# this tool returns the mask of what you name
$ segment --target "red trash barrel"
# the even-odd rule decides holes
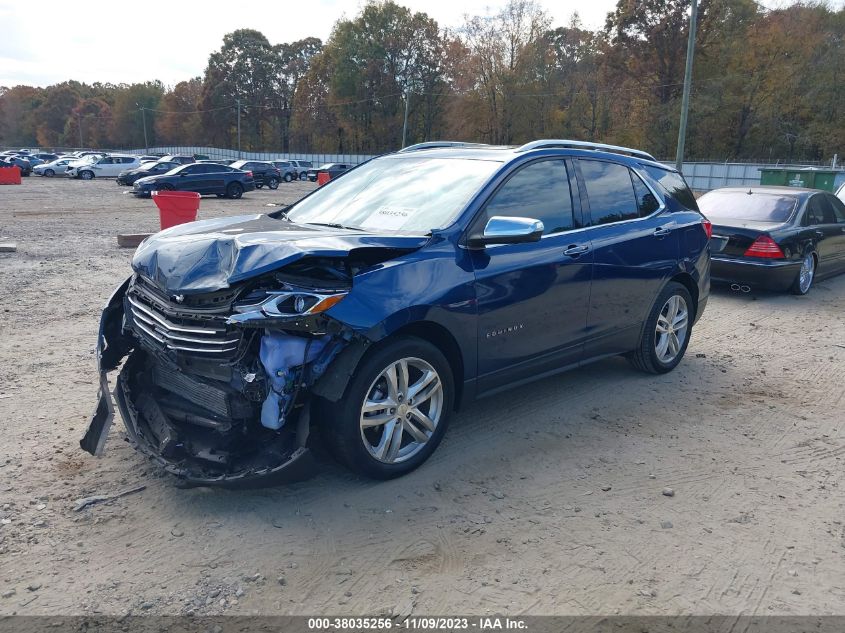
[[[196,220],[201,198],[200,193],[183,191],[152,191],[152,197],[160,212],[160,226],[161,230]]]
[[[324,172],[318,172],[317,177],[317,181],[319,187],[327,183],[331,178],[329,172],[322,171]]]
[[[22,184],[21,177],[21,169],[16,165],[9,167],[0,167],[0,184]]]

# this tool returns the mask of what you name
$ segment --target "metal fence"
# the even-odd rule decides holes
[[[197,154],[206,155],[213,159],[237,159],[270,161],[279,160],[303,160],[310,161],[316,165],[328,163],[343,163],[356,164],[366,161],[374,155],[349,154],[261,152],[238,152],[237,150],[211,147],[171,146],[159,146],[147,148],[123,150],[127,153],[136,154],[156,153],[177,154],[186,154],[190,155]]]

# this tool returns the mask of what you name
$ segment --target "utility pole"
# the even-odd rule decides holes
[[[147,135],[147,131],[145,115],[145,110],[144,106],[142,106],[136,102],[136,106],[138,106],[142,114],[143,129],[145,146],[145,152],[149,154],[149,145]]]
[[[239,160],[242,156],[241,149],[241,102],[240,98],[237,98],[237,137],[238,155]]]
[[[405,94],[405,105],[404,118],[402,138],[402,148],[405,148],[406,144],[406,138],[408,121],[409,109],[410,87],[407,87]]]
[[[692,0],[691,7],[685,74],[682,100],[680,121],[676,155],[676,169],[680,172],[683,166],[685,141],[691,86],[697,19],[697,0]]]

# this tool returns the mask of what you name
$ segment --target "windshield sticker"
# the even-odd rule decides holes
[[[402,228],[405,223],[409,220],[415,211],[415,208],[405,207],[381,206],[360,225],[366,228],[373,228],[389,230],[397,230]]]

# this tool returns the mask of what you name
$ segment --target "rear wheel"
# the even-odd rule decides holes
[[[242,197],[243,193],[243,186],[239,183],[235,182],[228,185],[226,191],[226,196],[231,199],[238,199]]]
[[[335,403],[320,401],[325,439],[337,458],[355,471],[374,478],[387,479],[403,475],[417,468],[434,452],[446,431],[454,400],[454,383],[449,363],[437,348],[426,341],[412,337],[402,337],[380,346],[362,360],[341,399]]]
[[[284,181],[289,183],[290,182],[293,180],[293,175],[289,172],[284,175]]]
[[[279,185],[279,181],[278,179],[274,177],[275,178],[270,178],[267,183],[268,188],[272,190],[276,190],[277,189]]]
[[[689,292],[681,283],[670,282],[658,296],[646,321],[638,348],[628,356],[632,363],[639,370],[656,374],[665,373],[675,368],[680,362],[686,351],[691,333],[694,305]]]
[[[79,173],[79,177],[83,180],[90,180],[94,178],[95,176],[93,172],[88,170],[86,170]]]
[[[816,267],[816,258],[814,252],[808,252],[804,257],[797,276],[791,288],[792,293],[798,295],[805,295],[810,291],[814,279]]]
[[[306,181],[308,178],[306,171],[299,174],[299,180],[304,181]]]

